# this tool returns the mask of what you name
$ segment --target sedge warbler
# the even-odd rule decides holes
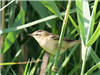
[[[43,49],[49,53],[54,54],[52,55],[56,55],[57,50],[58,46],[58,43],[60,36],[52,33],[50,33],[47,31],[41,30],[39,30],[34,32],[31,34],[27,34],[29,35],[35,38],[35,39]],[[65,37],[64,36],[61,47],[60,48],[60,54],[61,54],[66,51],[66,49],[71,47],[81,42],[81,40],[72,40]]]

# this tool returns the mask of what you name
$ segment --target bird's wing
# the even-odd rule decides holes
[[[55,40],[59,40],[59,36],[60,35],[52,34],[52,32],[50,37]]]
[[[64,37],[63,40],[66,40],[64,41],[70,42],[75,41],[75,40]]]
[[[51,33],[52,36],[50,37],[53,38],[55,40],[59,40],[60,36],[55,34],[53,34]],[[65,37],[64,37],[63,40],[69,42],[76,41]]]

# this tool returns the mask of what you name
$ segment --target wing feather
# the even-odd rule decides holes
[[[55,40],[59,40],[60,36],[59,35],[53,34],[51,33],[52,36],[50,37]],[[69,42],[76,41],[65,37],[64,37],[63,40]]]

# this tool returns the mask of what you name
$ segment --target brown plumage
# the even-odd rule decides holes
[[[35,39],[44,50],[54,55],[56,54],[58,43],[60,36],[52,33],[50,33],[47,31],[41,30],[39,30],[34,32],[30,35],[35,38]],[[72,40],[68,38],[64,37],[62,43],[62,45],[60,50],[60,54],[66,51],[66,49],[71,47],[81,42],[81,40]]]

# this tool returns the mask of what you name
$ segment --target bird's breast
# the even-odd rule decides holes
[[[40,46],[45,50],[48,52],[54,54],[51,52],[54,52],[57,48],[58,41],[56,41],[51,38],[47,38],[43,39],[40,43]]]

